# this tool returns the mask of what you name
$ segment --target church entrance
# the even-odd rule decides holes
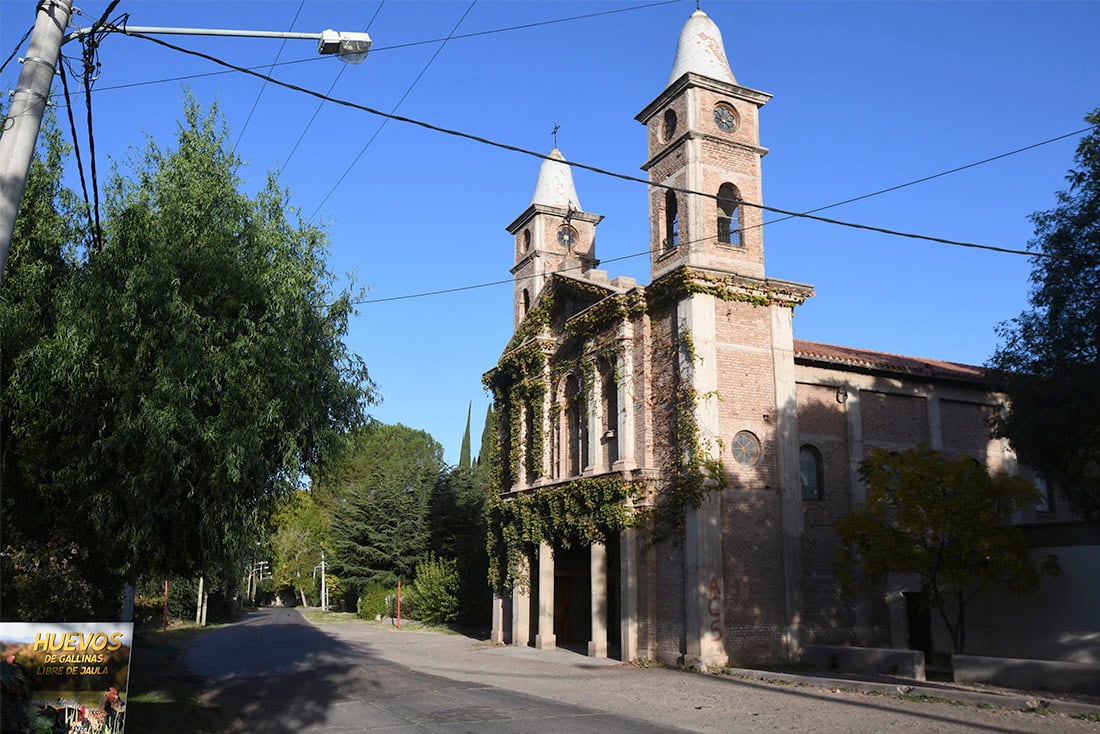
[[[554,609],[554,632],[558,645],[587,651],[587,644],[591,634],[591,604],[590,551],[588,547],[574,548],[568,549],[555,548]]]

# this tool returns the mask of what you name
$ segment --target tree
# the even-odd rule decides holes
[[[274,514],[272,522],[274,529],[271,539],[273,575],[276,589],[293,589],[294,593],[301,598],[303,606],[308,606],[307,595],[312,593],[316,585],[314,581],[314,570],[321,560],[321,552],[326,540],[322,513],[308,490],[296,490],[287,497],[278,511]]]
[[[204,113],[193,100],[187,100],[174,151],[151,142],[131,156],[127,176],[117,167],[107,187],[102,243],[81,249],[74,273],[54,288],[50,324],[17,323],[33,335],[4,378],[5,457],[3,482],[16,481],[22,490],[9,522],[26,538],[54,536],[86,544],[95,562],[120,582],[148,573],[236,577],[271,506],[332,453],[341,434],[363,421],[363,406],[375,395],[364,364],[343,343],[351,310],[350,292],[338,289],[325,264],[325,232],[300,220],[272,179],[252,198],[241,192],[240,167],[216,108]],[[3,282],[5,300],[17,282],[13,268]],[[38,211],[33,201],[19,213]]]
[[[487,529],[485,511],[487,496],[485,488],[478,483],[476,469],[453,467],[441,476],[432,494],[429,512],[431,547],[435,553],[445,559],[462,559],[457,569],[458,579],[457,592],[459,603],[459,615],[466,623],[475,624],[486,620],[489,610],[488,559],[486,547]]]
[[[1026,479],[1004,475],[991,476],[984,466],[968,456],[951,459],[924,445],[901,453],[891,453],[876,448],[861,466],[861,474],[867,486],[867,499],[837,524],[837,534],[843,545],[836,562],[836,574],[846,592],[876,588],[888,573],[911,574],[920,579],[922,591],[932,608],[937,610],[950,634],[954,653],[965,650],[965,609],[979,592],[998,590],[1019,594],[1034,593],[1043,574],[1060,574],[1056,558],[1049,556],[1038,566],[1030,558],[1021,529],[1008,525],[1014,512],[1035,504],[1039,497],[1037,489]]]
[[[460,452],[459,467],[465,469],[470,469],[472,465],[471,462],[471,423],[472,401],[468,406],[468,411],[466,425],[461,444]]]
[[[361,591],[370,585],[395,583],[398,578],[412,579],[416,564],[427,557],[429,542],[428,512],[431,495],[444,467],[442,446],[427,433],[401,425],[374,423],[350,435],[343,453],[318,479],[314,490],[328,520],[333,554],[332,569],[347,585]]]
[[[1087,519],[1100,521],[1100,107],[1085,118],[1093,128],[1079,143],[1075,157],[1076,167],[1068,172],[1069,190],[1058,192],[1056,208],[1031,215],[1036,233],[1028,248],[1038,253],[1032,260],[1030,309],[998,328],[1002,343],[988,365],[992,382],[1008,396],[1009,404],[994,425],[999,435],[1009,438],[1020,460],[1038,470]]]

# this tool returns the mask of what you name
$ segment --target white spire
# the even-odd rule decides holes
[[[709,78],[734,84],[737,84],[726,57],[721,34],[716,24],[702,11],[697,8],[688,19],[680,34],[673,68],[668,82],[669,86],[687,72],[693,72]]]
[[[538,204],[582,211],[576,192],[570,167],[564,163],[564,157],[556,146],[549,154],[549,158],[542,161],[534,193],[531,200],[531,204]]]

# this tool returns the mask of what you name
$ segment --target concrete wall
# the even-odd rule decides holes
[[[1059,577],[1044,577],[1038,594],[1019,598],[1008,594],[989,594],[978,598],[968,607],[966,652],[975,655],[988,655],[1090,664],[1100,664],[1100,571],[1100,545],[1041,547],[1033,549],[1032,556],[1037,562],[1049,554],[1056,555],[1065,574]]]

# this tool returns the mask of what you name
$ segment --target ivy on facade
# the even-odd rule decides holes
[[[541,541],[562,549],[604,544],[622,530],[632,526],[637,518],[626,500],[639,492],[639,486],[614,478],[581,478],[509,497],[495,495],[490,498],[487,508],[489,571],[490,585],[496,589],[508,589],[515,583],[525,584],[529,581],[529,560]]]

